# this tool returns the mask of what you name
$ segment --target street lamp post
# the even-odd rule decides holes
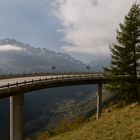
[[[90,66],[85,67],[87,68],[88,72],[90,71]]]
[[[56,67],[54,66],[52,66],[52,70],[55,71]]]

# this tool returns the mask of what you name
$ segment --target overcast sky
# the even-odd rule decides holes
[[[89,61],[93,59],[98,56],[102,57],[108,55],[109,55],[109,45],[115,41],[116,31],[120,22],[123,22],[124,17],[132,5],[136,0],[0,0],[0,39],[7,38],[13,38],[19,41],[30,44],[35,47],[44,47],[53,50],[57,51],[66,52],[77,58],[85,61]],[[140,0],[136,1],[140,3]]]

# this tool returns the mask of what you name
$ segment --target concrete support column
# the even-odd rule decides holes
[[[98,84],[98,88],[97,99],[97,112],[96,116],[97,120],[101,117],[102,105],[102,84]]]
[[[23,112],[24,98],[24,94],[20,94],[22,95],[18,95],[12,96],[10,98],[10,140],[23,140]]]

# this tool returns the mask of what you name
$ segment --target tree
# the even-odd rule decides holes
[[[121,100],[123,100],[127,102],[132,101],[132,100],[137,98],[138,96],[137,83],[137,71],[139,66],[140,50],[140,5],[136,3],[134,4],[133,4],[127,16],[125,16],[124,21],[124,23],[119,25],[119,30],[117,30],[117,35],[116,37],[117,43],[113,44],[110,46],[111,54],[111,64],[109,68],[105,68],[105,71],[107,75],[111,77],[112,81],[108,83],[107,89],[111,92],[114,92],[119,95],[120,98],[121,96]]]

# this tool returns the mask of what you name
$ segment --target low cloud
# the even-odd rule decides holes
[[[115,41],[116,31],[120,22],[122,22],[124,17],[128,12],[135,0],[54,0],[51,4],[53,14],[60,20],[63,26],[63,28],[58,31],[64,32],[65,36],[64,36],[63,40],[65,44],[62,48],[64,51],[69,52],[88,54],[104,55],[109,54],[109,45]]]
[[[0,46],[0,51],[22,51],[24,49],[22,48],[17,46],[9,45],[4,45]]]

